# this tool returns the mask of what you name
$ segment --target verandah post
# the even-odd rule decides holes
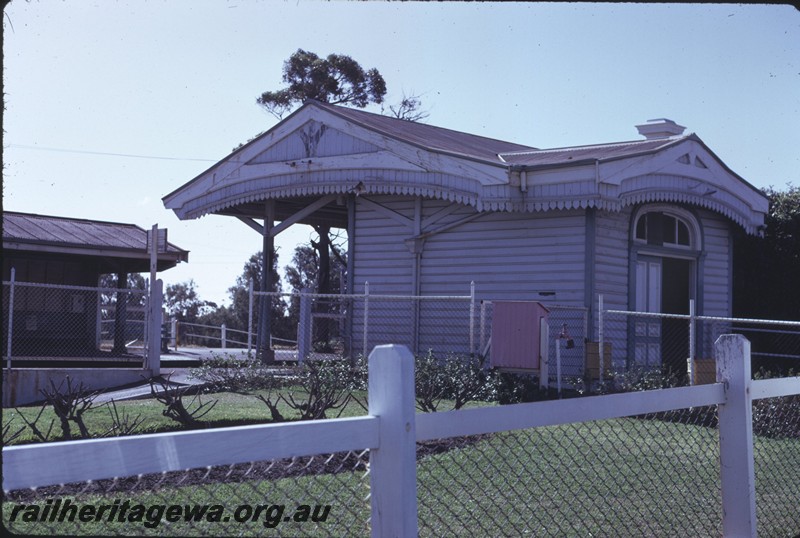
[[[415,404],[414,379],[414,357],[406,346],[390,345],[376,346],[369,356],[368,402],[370,415],[379,417],[379,431],[380,447],[370,451],[370,472],[371,532],[373,537],[416,537],[418,533],[417,520]]]
[[[720,470],[723,510],[723,536],[728,537],[756,536],[756,519],[752,421],[751,376],[751,344],[744,336],[736,334],[720,335],[715,344],[717,371],[717,382],[725,384],[726,402],[718,406],[720,457]]]

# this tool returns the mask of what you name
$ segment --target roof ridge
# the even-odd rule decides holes
[[[574,150],[594,148],[602,148],[626,146],[627,145],[650,143],[657,141],[662,141],[666,144],[685,138],[687,138],[691,135],[678,135],[655,140],[651,139],[624,141],[618,142],[591,144],[572,146],[567,146],[555,148],[538,149],[531,151],[505,152],[500,154],[501,157],[510,156],[519,156],[537,154],[554,153],[569,150]]]
[[[2,210],[2,216],[11,215],[15,215],[23,217],[35,217],[43,219],[56,219],[77,222],[105,225],[112,225],[132,227],[141,230],[146,230],[139,225],[132,223],[91,219],[80,217],[71,217],[56,215],[48,215],[16,211]]]
[[[315,104],[332,111],[332,112],[347,115],[351,113],[371,116],[382,120],[396,122],[404,122],[401,124],[409,124],[459,135],[464,135],[480,139],[528,148],[532,150],[537,150],[538,148],[524,144],[507,140],[480,135],[468,132],[426,123],[417,122],[394,117],[370,111],[323,102],[311,99],[307,100],[307,102]],[[379,128],[371,124],[368,126],[374,130]],[[386,133],[395,135],[392,133]]]

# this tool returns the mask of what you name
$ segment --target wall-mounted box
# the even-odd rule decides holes
[[[542,334],[542,327],[546,329],[549,310],[540,303],[533,301],[494,301],[493,306],[493,314],[491,336],[491,358],[490,363],[492,367],[511,370],[532,371],[538,371],[542,368],[543,344],[547,344],[547,336]]]

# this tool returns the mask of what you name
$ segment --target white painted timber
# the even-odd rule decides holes
[[[201,431],[172,432],[105,439],[84,440],[26,445],[3,448],[3,489],[7,490],[159,472],[184,470],[201,467],[313,455],[377,447],[379,442],[377,417],[361,417],[290,423],[244,426]]]
[[[723,509],[723,536],[728,537],[757,537],[756,522],[755,482],[753,452],[750,343],[743,335],[720,335],[715,344],[717,382],[726,385],[726,401],[718,407],[718,420],[720,451],[720,474]]]
[[[417,415],[417,441],[480,434],[598,420],[617,418],[676,409],[719,404],[725,402],[725,390],[721,383],[706,385],[559,400],[528,403]]]
[[[372,511],[371,524],[373,537],[416,537],[417,533],[415,397],[414,392],[414,357],[406,347],[392,345],[382,345],[375,348],[369,356],[369,411],[372,416],[378,417],[380,446],[370,451],[370,471],[371,491],[370,498]]]
[[[800,395],[800,376],[796,377],[769,379],[753,380],[751,386],[751,398],[754,400],[776,397],[782,397],[794,395]]]

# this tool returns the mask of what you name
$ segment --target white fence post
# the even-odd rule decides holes
[[[177,318],[173,318],[170,322],[171,328],[170,327],[171,335],[171,341],[173,348],[177,351],[178,344],[177,329]]]
[[[226,350],[226,346],[227,334],[226,335],[227,329],[226,324],[222,323],[220,327],[221,335],[221,348]]]
[[[382,345],[375,348],[369,357],[369,388],[368,392],[369,414],[380,418],[379,429],[380,448],[370,450],[371,528],[373,537],[416,537],[418,533],[417,522],[415,398],[414,385],[414,357],[406,346]]]
[[[726,402],[718,406],[719,437],[720,449],[720,474],[722,490],[723,516],[723,535],[727,537],[756,536],[756,516],[752,426],[751,367],[750,342],[742,335],[720,335],[715,344],[717,363],[717,381],[725,384]]]
[[[13,266],[10,271],[10,284],[9,295],[8,318],[7,345],[7,368],[11,370],[12,351],[13,329],[14,296],[15,284],[15,269]]]

